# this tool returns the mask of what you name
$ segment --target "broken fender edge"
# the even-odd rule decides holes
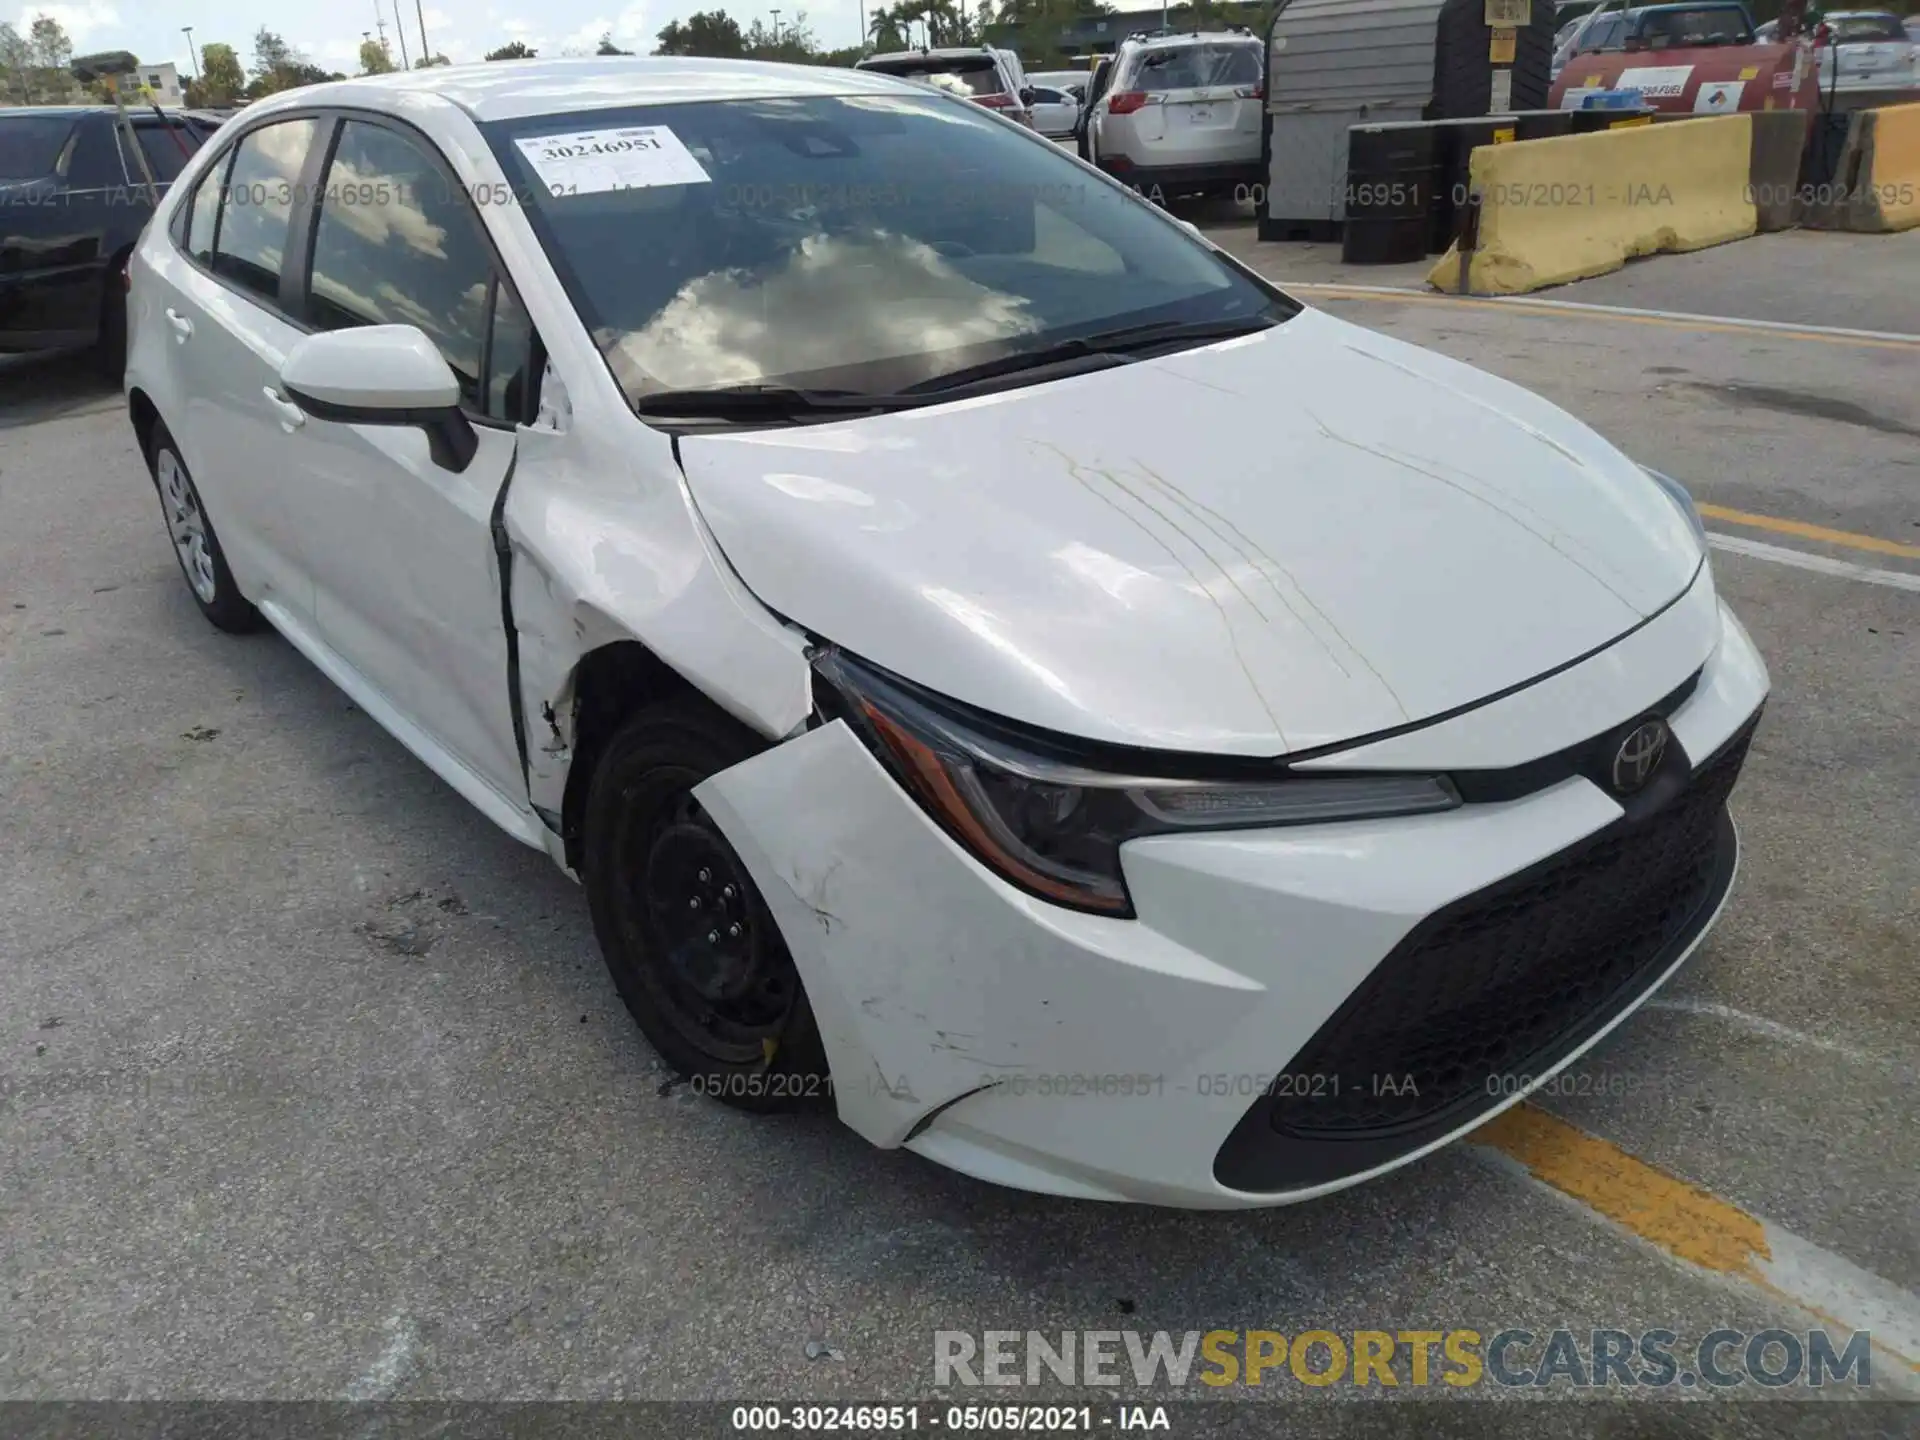
[[[828,1055],[839,1117],[876,1146],[899,1147],[929,1113],[972,1092],[1024,1078],[1120,1073],[1149,1053],[1162,1068],[1203,1049],[1239,1019],[1261,986],[1139,923],[1060,909],[1014,889],[969,857],[909,799],[842,721],[835,721],[786,741],[703,782],[693,792],[740,854],[776,920],[805,986]]]

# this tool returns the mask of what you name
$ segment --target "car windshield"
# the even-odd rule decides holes
[[[72,116],[20,115],[10,116],[0,111],[0,181],[16,181],[42,178],[53,172],[61,150],[75,123]]]
[[[1260,55],[1257,47],[1243,45],[1190,45],[1147,51],[1142,55],[1125,87],[1132,91],[1154,93],[1167,91],[1256,84],[1260,78]]]
[[[1005,93],[997,66],[989,56],[944,58],[932,57],[906,57],[878,60],[861,67],[905,79],[918,81],[961,94],[984,95]]]
[[[1859,15],[1855,16],[1830,16],[1828,20],[1836,43],[1905,42],[1907,36],[1900,20],[1893,15]]]
[[[1752,44],[1752,32],[1742,12],[1732,7],[1707,8],[1649,12],[1644,16],[1638,32],[1647,49],[1657,49]]]
[[[1262,323],[1296,314],[1299,307],[1227,263],[1137,197],[1085,169],[1057,149],[967,103],[905,94],[730,100],[493,121],[482,127],[518,193],[530,196],[530,219],[578,311],[631,399],[673,390],[764,384],[888,394],[983,364],[1132,325]]]

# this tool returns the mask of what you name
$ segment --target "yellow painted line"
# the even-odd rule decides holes
[[[1876,1351],[1906,1376],[1920,1375],[1920,1299],[1839,1257],[1774,1226],[1703,1189],[1679,1179],[1527,1102],[1501,1113],[1472,1133],[1469,1140],[1518,1162],[1530,1175],[1650,1244],[1697,1268],[1744,1283],[1761,1293],[1795,1306],[1834,1330],[1867,1330]]]
[[[1606,1141],[1586,1133],[1531,1104],[1513,1107],[1473,1133],[1471,1140],[1498,1150],[1520,1163],[1537,1178],[1679,1258],[1707,1270],[1757,1279],[1756,1262],[1770,1258],[1763,1222],[1707,1192],[1668,1175]]]
[[[1493,299],[1481,299],[1408,291],[1366,290],[1319,282],[1293,282],[1270,276],[1280,288],[1301,290],[1315,296],[1347,300],[1420,304],[1489,310],[1509,315],[1524,314],[1642,324],[1685,331],[1739,335],[1750,339],[1757,336],[1851,347],[1889,349],[1911,353],[1920,351],[1920,341],[1815,332],[1787,325],[1735,324],[1710,320],[1626,312],[1595,306],[1559,305],[1549,301],[1531,301],[1524,305]]]
[[[1920,546],[1830,528],[1814,524],[1736,510],[1706,503],[1698,503],[1696,507],[1703,517],[1741,526],[1755,528],[1817,541],[1828,544],[1899,557],[1920,560]]]

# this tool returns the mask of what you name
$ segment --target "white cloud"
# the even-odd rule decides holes
[[[30,3],[22,6],[13,23],[24,37],[33,18],[44,14],[58,21],[73,43],[76,55],[97,48],[92,42],[97,38],[105,48],[122,48],[112,33],[119,27],[121,19],[117,6],[97,0],[87,0],[87,3]]]

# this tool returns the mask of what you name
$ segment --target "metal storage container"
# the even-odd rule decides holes
[[[1267,36],[1266,192],[1257,209],[1261,239],[1334,238],[1346,216],[1349,131],[1354,125],[1390,124],[1545,108],[1554,21],[1554,0],[1282,0]],[[1496,63],[1488,14],[1502,8],[1528,22],[1514,27],[1513,54]]]

